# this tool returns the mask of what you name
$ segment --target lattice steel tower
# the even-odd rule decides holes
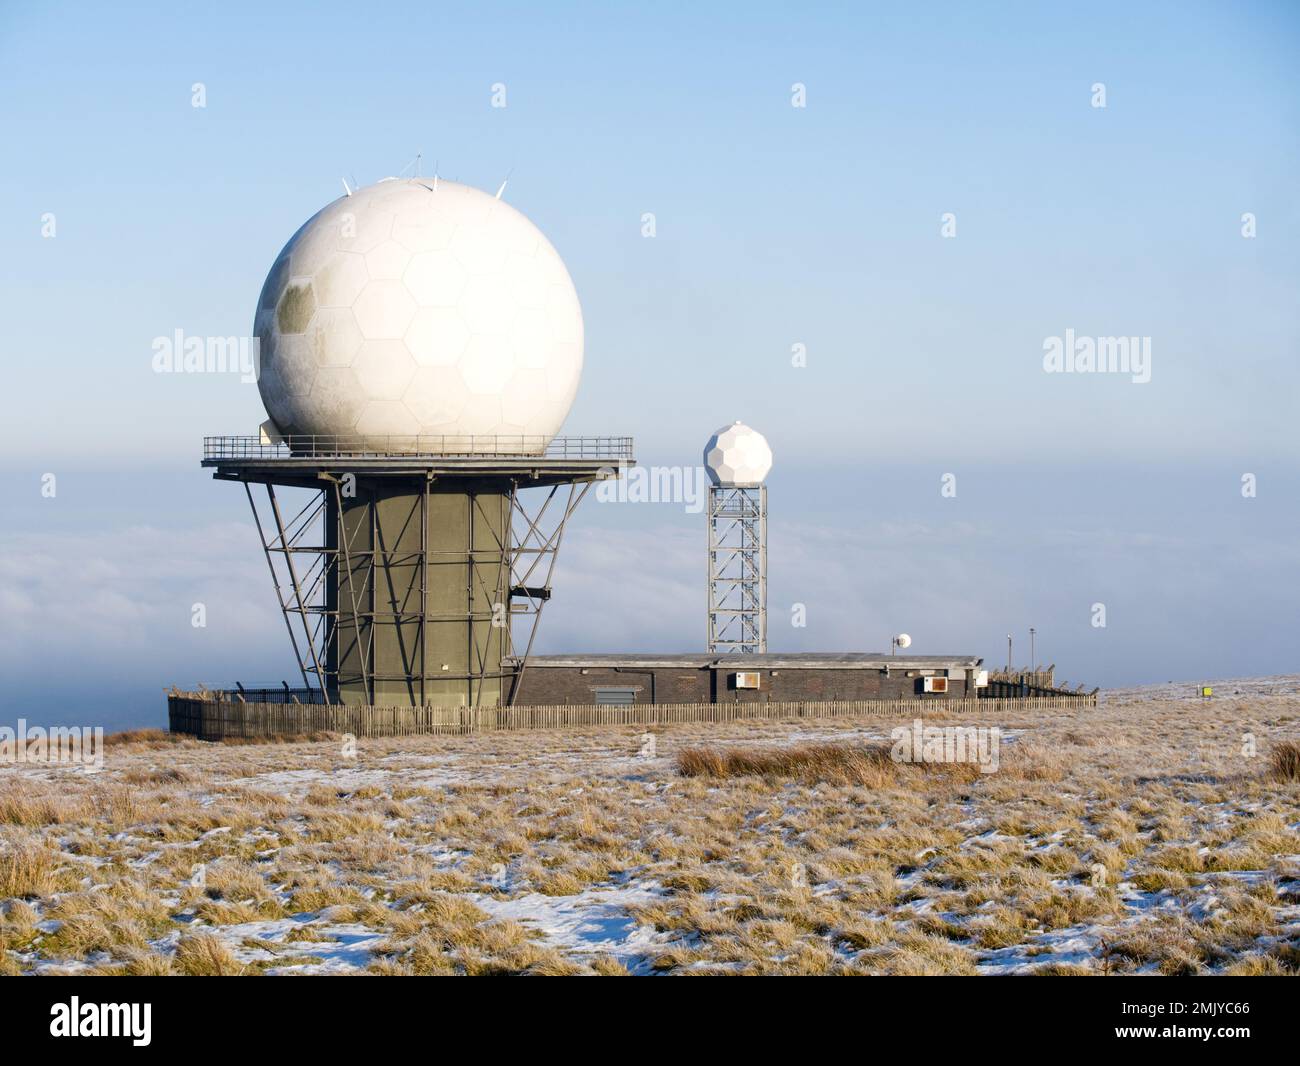
[[[713,654],[767,652],[767,491],[763,482],[772,464],[771,450],[762,435],[739,422],[714,432],[704,449],[704,461],[712,483],[708,495],[708,650]]]
[[[551,597],[554,568],[565,526],[591,484],[633,459],[631,439],[557,437],[548,442],[501,438],[407,438],[390,441],[290,437],[278,444],[249,437],[206,437],[203,463],[217,480],[241,482],[245,487],[308,699],[314,702],[381,705],[501,706],[510,704],[526,666],[542,610]],[[277,486],[295,493],[290,507],[282,507]],[[266,501],[260,507],[253,489],[265,489]],[[524,443],[536,454],[520,454]]]

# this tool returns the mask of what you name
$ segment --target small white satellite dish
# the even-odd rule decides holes
[[[909,634],[903,633],[896,636],[892,640],[892,646],[902,649],[906,649],[911,645],[912,639]]]

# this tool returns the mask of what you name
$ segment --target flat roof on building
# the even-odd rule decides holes
[[[893,669],[977,668],[983,663],[982,657],[969,655],[943,656],[892,655],[876,652],[806,652],[714,655],[706,653],[661,653],[629,654],[622,653],[534,655],[527,658],[527,667],[610,668],[654,668],[703,669],[713,667],[738,670],[761,669]]]

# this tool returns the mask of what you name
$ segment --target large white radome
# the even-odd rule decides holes
[[[710,437],[704,448],[704,462],[710,478],[715,485],[730,487],[756,487],[762,483],[772,467],[772,451],[763,435],[738,421],[730,425],[719,429]]]
[[[264,284],[254,322],[261,349],[260,393],[268,413],[280,433],[353,436],[374,440],[391,436],[517,437],[500,445],[506,451],[537,452],[558,432],[574,399],[583,362],[583,323],[577,295],[561,258],[541,232],[514,207],[479,190],[447,181],[388,179],[336,200],[307,221],[283,248]],[[383,442],[401,451],[417,446],[400,440]]]

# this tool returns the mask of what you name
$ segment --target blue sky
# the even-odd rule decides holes
[[[876,649],[908,627],[919,651],[1004,655],[1006,633],[1037,626],[1049,655],[1069,678],[1103,684],[1298,670],[1300,480],[1295,405],[1300,379],[1300,138],[1300,13],[1293,4],[1016,5],[402,5],[217,6],[17,5],[0,6],[0,275],[7,388],[0,468],[6,504],[0,576],[0,718],[59,716],[70,700],[93,690],[126,722],[158,716],[160,687],[174,681],[275,680],[293,669],[241,494],[197,469],[202,434],[251,432],[263,415],[255,388],[226,377],[151,373],[154,336],[247,334],[263,276],[288,235],[353,177],[364,183],[399,171],[420,151],[427,171],[494,190],[509,173],[507,197],[545,231],[570,266],[587,322],[586,373],[565,432],[633,434],[643,463],[690,464],[715,426],[743,417],[772,441],[772,647]],[[676,508],[586,504],[579,515],[543,637],[545,650],[695,648],[703,641],[703,521]],[[1152,380],[1043,373],[1043,341],[1069,328],[1081,335],[1151,337]],[[205,631],[188,627],[191,602],[220,603]],[[781,623],[793,602],[809,605],[806,630]],[[57,499],[39,496],[44,472],[60,475]],[[1088,624],[1095,601],[1109,604],[1106,630]],[[1242,473],[1258,475],[1258,497],[1241,497]],[[945,472],[958,476],[956,499],[938,495]],[[496,82],[506,84],[508,107],[489,106]],[[791,107],[793,83],[807,86],[807,107]],[[790,366],[793,344],[807,346],[807,367]],[[956,238],[939,235],[944,213],[956,215]],[[193,83],[205,84],[207,107],[191,107]],[[656,237],[641,237],[643,213],[655,214]],[[1094,83],[1105,84],[1106,108],[1091,107]]]

